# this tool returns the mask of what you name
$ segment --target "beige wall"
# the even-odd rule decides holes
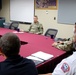
[[[35,10],[35,14],[39,17],[39,21],[43,24],[44,30],[44,34],[48,28],[54,28],[58,29],[58,32],[57,37],[67,37],[65,38],[70,37],[73,35],[73,26],[75,25],[71,25],[61,24],[57,23],[57,16],[58,10]],[[10,9],[9,11],[10,5],[9,0],[2,0],[3,2],[2,10],[0,12],[0,16],[1,16],[6,18],[6,22],[9,22],[10,20],[9,16],[10,18]],[[20,29],[27,30],[28,29],[30,25],[26,25],[20,24],[19,27]],[[54,20],[54,17],[56,17],[56,20]],[[48,11],[48,14],[45,12]],[[69,19],[69,18],[68,17],[68,19]]]
[[[58,10],[36,10],[35,12],[38,16],[41,23],[43,24],[45,32],[48,28],[54,28],[58,29],[58,32],[57,37],[71,37],[73,34],[73,26],[75,25],[71,25],[61,24],[57,23],[57,16]],[[46,14],[46,11],[48,11],[48,14]],[[56,17],[56,20],[54,20],[54,17]]]
[[[9,12],[10,10],[9,3],[10,5],[9,0],[2,0],[2,8],[0,12],[0,16],[3,17],[5,17],[6,21],[9,21],[9,17],[10,13]]]

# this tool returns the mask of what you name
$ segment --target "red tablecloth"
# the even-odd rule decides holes
[[[27,42],[27,44],[25,44],[21,45],[20,51],[20,55],[24,57],[26,57],[32,54],[33,53],[38,52],[36,51],[41,51],[51,54],[55,55],[53,56],[55,57],[51,60],[49,60],[45,62],[44,63],[39,65],[39,66],[36,67],[39,68],[40,72],[42,69],[40,71],[40,67],[45,66],[46,63],[52,62],[52,60],[56,60],[57,58],[60,59],[61,55],[63,57],[62,55],[66,54],[66,52],[61,50],[55,49],[57,48],[52,47],[52,44],[54,41],[48,37],[42,35],[38,35],[29,33],[15,33],[20,39],[20,41]],[[7,29],[1,28],[0,29],[0,36],[1,36],[6,33],[9,32],[14,32],[14,30]],[[4,60],[4,59],[1,55],[0,58],[0,62]],[[58,61],[58,60],[57,60],[57,61]]]

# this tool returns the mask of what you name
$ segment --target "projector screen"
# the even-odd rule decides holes
[[[58,22],[59,23],[71,24],[75,24],[76,20],[76,0],[57,0],[59,1],[58,8],[58,20],[57,18]]]
[[[29,23],[33,22],[34,10],[34,0],[10,0],[10,20],[14,21],[25,22]]]

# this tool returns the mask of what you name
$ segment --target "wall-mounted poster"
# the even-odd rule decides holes
[[[57,0],[35,0],[35,8],[38,9],[57,9]]]

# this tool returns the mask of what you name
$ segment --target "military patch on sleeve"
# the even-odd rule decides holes
[[[61,67],[62,71],[65,73],[69,71],[70,69],[69,65],[67,63],[63,63]]]

